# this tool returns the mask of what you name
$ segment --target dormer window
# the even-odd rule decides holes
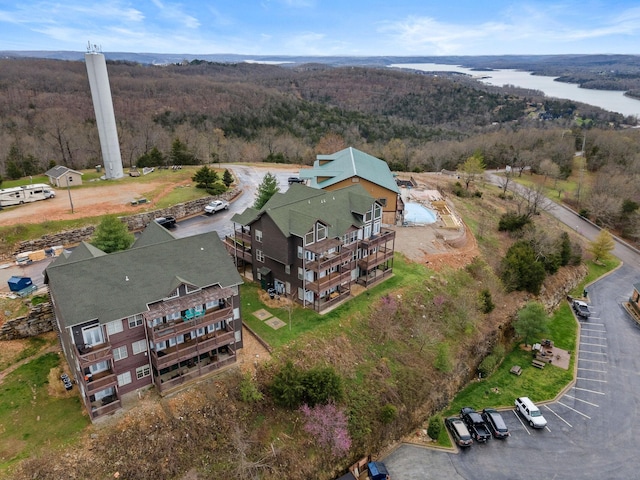
[[[327,237],[327,228],[325,225],[318,223],[316,227],[316,237],[317,241],[321,241]]]
[[[305,236],[305,245],[310,245],[314,243],[314,233],[313,231],[308,233]]]
[[[175,298],[179,297],[179,290],[177,289],[175,290],[164,298],[164,300],[172,299]]]

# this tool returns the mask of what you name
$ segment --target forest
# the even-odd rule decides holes
[[[534,172],[553,163],[553,176],[567,179],[575,168],[574,153],[583,149],[590,178],[584,208],[605,225],[639,203],[638,183],[640,140],[637,129],[628,128],[637,120],[571,101],[546,98],[536,91],[492,87],[462,75],[425,75],[383,67],[341,66],[313,63],[288,66],[245,63],[224,63],[195,60],[162,66],[109,60],[108,69],[124,167],[225,162],[277,162],[310,165],[318,153],[331,153],[350,145],[387,161],[394,171],[429,171],[452,170],[479,151],[487,168],[528,166]],[[84,61],[32,59],[0,59],[0,176],[10,179],[42,173],[55,164],[77,169],[92,168],[103,163]]]

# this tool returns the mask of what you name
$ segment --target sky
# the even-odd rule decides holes
[[[88,41],[105,52],[272,55],[338,56],[423,56],[531,54],[640,54],[640,2],[636,0],[541,0],[535,1],[473,0],[282,0],[143,0],[129,1],[123,0],[95,2],[91,0],[0,0],[0,50],[86,51]]]

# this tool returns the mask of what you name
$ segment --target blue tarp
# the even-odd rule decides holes
[[[17,292],[26,288],[33,284],[32,280],[28,277],[13,276],[7,281],[11,292]]]

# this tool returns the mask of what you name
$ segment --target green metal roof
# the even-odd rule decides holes
[[[399,194],[399,189],[391,172],[386,162],[356,149],[349,147],[330,155],[318,155],[313,167],[309,169],[301,169],[299,174],[301,178],[311,179],[310,186],[314,188],[325,188],[355,176],[360,177],[394,192]],[[325,180],[318,181],[318,177],[330,177]]]
[[[312,229],[318,220],[328,226],[328,236],[334,238],[344,235],[352,226],[359,227],[363,225],[362,217],[371,207],[375,200],[362,186],[357,184],[349,187],[333,191],[318,190],[301,184],[294,184],[284,193],[274,195],[248,224],[252,223],[263,215],[268,215],[287,238],[292,234],[301,237]]]
[[[51,264],[46,270],[46,280],[65,326],[72,326],[97,317],[102,324],[147,311],[147,304],[158,301],[167,296],[183,283],[203,288],[217,284],[224,288],[243,283],[216,231],[178,239],[173,238],[167,241],[146,245],[111,254],[88,258],[69,263]]]

